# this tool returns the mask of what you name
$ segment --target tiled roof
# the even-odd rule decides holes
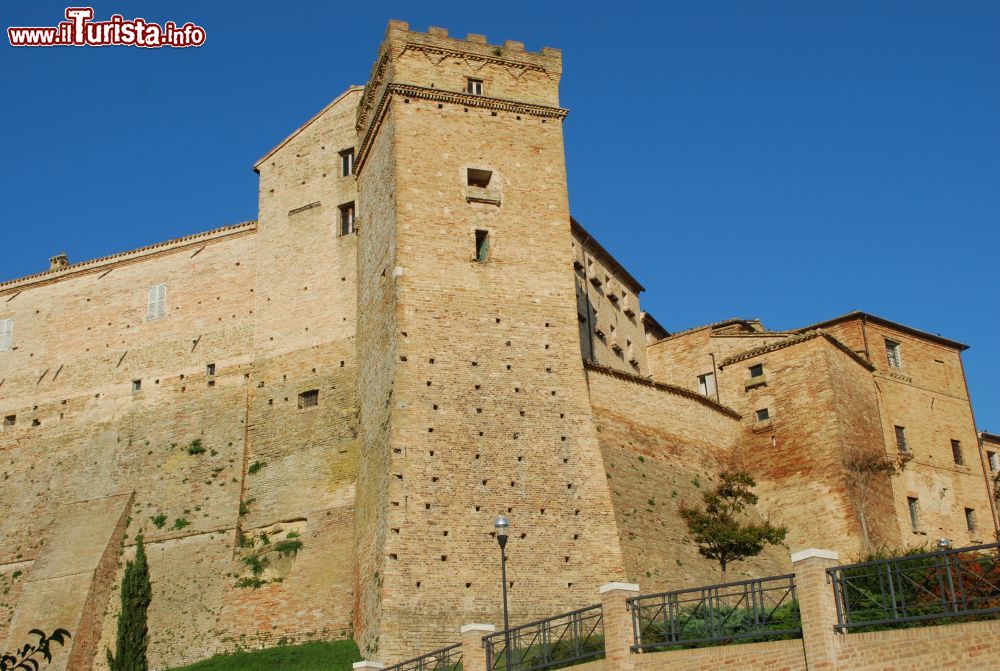
[[[834,336],[820,329],[810,331],[786,338],[780,341],[764,345],[730,356],[719,364],[719,368],[770,352],[778,350],[820,337],[824,338],[844,352],[858,363],[870,371],[874,371],[875,367]]]
[[[939,343],[963,351],[970,347],[963,343],[949,339],[896,322],[862,311],[853,311],[846,314],[815,324],[794,330],[801,332],[824,328],[839,323],[855,319],[861,319],[901,331],[921,338]]]
[[[589,360],[584,360],[585,369],[618,378],[691,399],[738,420],[742,419],[741,415],[733,409],[721,404],[710,398],[691,390],[677,386],[658,382],[622,371],[598,364]]]
[[[758,319],[729,318],[725,320],[690,328],[672,333],[662,340],[667,340],[686,335],[708,328],[719,328],[731,325],[738,324],[761,323]],[[761,333],[766,333],[766,331]]]
[[[135,249],[69,265],[64,267],[0,282],[0,292],[18,286],[57,279],[83,271],[94,269],[114,263],[148,255],[175,247],[182,247],[195,243],[246,231],[256,230],[256,219],[157,243]]]

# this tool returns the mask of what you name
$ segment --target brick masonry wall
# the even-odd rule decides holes
[[[394,348],[373,353],[396,360],[371,366],[393,371],[388,438],[388,491],[379,628],[361,633],[367,650],[378,636],[378,659],[390,661],[450,642],[463,622],[499,620],[498,548],[491,534],[494,515],[509,514],[513,530],[508,548],[512,622],[521,622],[589,603],[598,584],[624,575],[609,492],[587,400],[576,317],[561,127],[560,120],[514,110],[490,110],[471,100],[466,104],[393,95],[369,160],[359,177],[365,210],[393,205],[395,228],[361,229],[362,258],[384,258],[379,250],[395,250],[394,259],[365,276],[371,283],[385,283],[392,302],[373,301],[384,313],[381,324],[395,320]],[[479,69],[464,59],[434,58],[395,43],[411,37],[389,33],[390,48],[405,55],[390,63],[391,81],[456,91],[476,72],[491,72],[486,97],[516,84],[516,100],[554,99],[559,60],[548,56],[549,74],[541,78],[487,65]],[[492,169],[491,188],[502,204],[467,202],[466,168]],[[394,192],[378,204],[368,200],[368,189],[377,187],[367,170],[395,161]],[[489,261],[475,262],[475,229],[490,231]],[[371,461],[385,459],[381,438]],[[388,397],[381,386],[371,390],[373,400]],[[455,48],[454,40],[441,40],[439,47]]]
[[[806,663],[801,639],[775,642],[738,644],[678,651],[640,654],[636,656],[635,667],[636,671],[659,671],[665,669],[672,671],[714,671],[727,668],[742,669],[766,669],[774,671],[805,671],[809,668]]]
[[[719,582],[719,565],[701,557],[677,511],[682,504],[701,505],[703,492],[711,487],[723,465],[740,449],[740,420],[706,402],[659,389],[640,379],[629,379],[592,369],[588,371],[589,389],[626,564],[628,581],[642,584],[646,593]],[[761,556],[730,565],[727,579],[740,580],[750,576],[783,574],[789,570],[786,550],[771,547]],[[774,511],[761,506],[759,514],[767,515]]]

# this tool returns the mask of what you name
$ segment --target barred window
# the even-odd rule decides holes
[[[964,460],[961,447],[961,444],[959,440],[951,440],[951,445],[953,460],[956,465],[964,465]]]
[[[919,531],[919,503],[917,498],[911,497],[907,497],[907,501],[912,530],[915,531]]]
[[[318,390],[309,390],[299,394],[298,399],[298,408],[301,409],[318,406]]]
[[[886,339],[885,344],[888,363],[891,368],[902,368],[901,348],[900,343]]]
[[[904,453],[909,452],[906,438],[905,427],[899,426],[898,425],[894,427],[898,452]]]

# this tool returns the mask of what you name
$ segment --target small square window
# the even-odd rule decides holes
[[[140,392],[142,383],[141,379],[135,379],[137,380],[132,380],[132,389],[133,393]]]
[[[355,232],[355,203],[351,202],[339,206],[340,218],[340,236],[346,236]]]
[[[477,229],[475,232],[475,242],[476,262],[485,262],[489,260],[489,249],[490,245],[489,236],[489,232],[485,230],[481,230]]]
[[[975,510],[970,508],[965,508],[964,510],[967,527],[968,532],[976,532]]]
[[[300,393],[298,396],[298,408],[301,409],[318,406],[318,390],[311,390]]]
[[[467,93],[474,95],[483,95],[483,81],[478,79],[469,78],[467,81]]]
[[[761,377],[764,375],[763,364],[756,364],[749,367],[750,378],[754,378]]]
[[[354,147],[339,152],[341,160],[341,176],[344,177],[349,176],[353,174],[354,160]]]
[[[905,427],[899,426],[898,425],[894,427],[898,452],[905,453],[909,452],[906,438]]]
[[[892,368],[902,368],[901,347],[899,343],[891,340],[885,339],[885,345],[888,364]]]
[[[917,498],[911,497],[907,497],[908,510],[911,523],[911,527],[913,531],[920,531],[919,508],[919,503]]]
[[[473,168],[467,168],[467,185],[472,187],[485,188],[489,186],[492,176],[492,171],[483,169]]]
[[[5,416],[3,422],[4,426],[9,427],[16,425],[16,415],[9,415]]]
[[[756,410],[756,418],[758,422],[767,421],[770,417],[769,412],[770,411],[766,408]]]
[[[960,441],[956,440],[951,440],[951,445],[953,460],[956,465],[964,465],[964,458],[962,452],[961,445]]]

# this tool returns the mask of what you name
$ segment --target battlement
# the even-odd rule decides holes
[[[386,33],[386,42],[402,39],[415,43],[437,46],[463,52],[469,52],[495,58],[514,60],[523,60],[550,68],[561,69],[561,49],[545,47],[536,52],[526,50],[523,42],[509,39],[500,44],[490,44],[485,35],[470,33],[463,39],[449,36],[448,28],[429,26],[426,32],[411,30],[408,22],[399,20],[389,20]]]

